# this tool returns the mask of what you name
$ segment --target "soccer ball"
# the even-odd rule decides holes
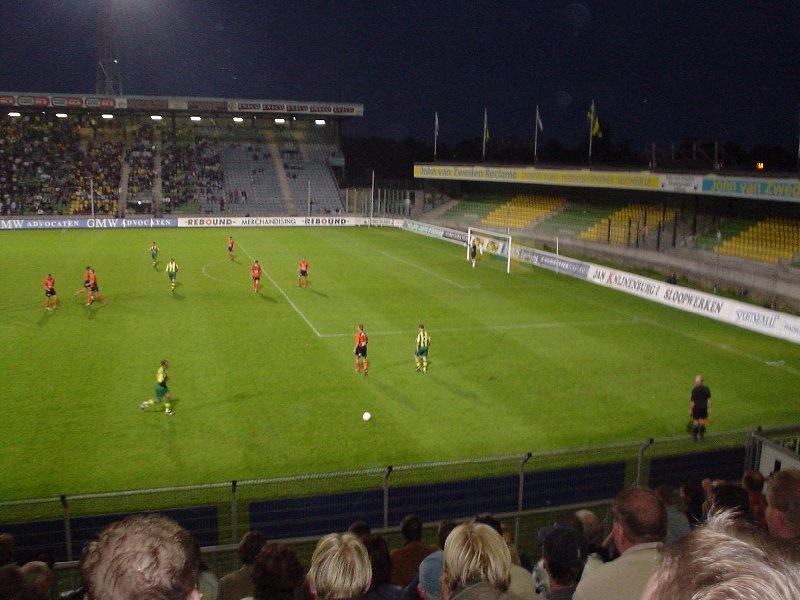
[[[362,419],[366,422],[371,420],[371,413],[367,411],[362,414]]]

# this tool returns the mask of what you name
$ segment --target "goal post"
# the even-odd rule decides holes
[[[480,254],[487,252],[506,258],[506,272],[510,274],[512,242],[512,236],[482,229],[469,227],[467,241],[467,260],[470,260],[470,249],[474,239]]]

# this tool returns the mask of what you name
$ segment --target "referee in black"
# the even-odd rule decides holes
[[[703,440],[710,413],[711,405],[711,393],[709,388],[704,385],[704,381],[701,375],[695,376],[695,386],[692,390],[691,396],[690,415],[692,419],[692,433],[693,441]]]

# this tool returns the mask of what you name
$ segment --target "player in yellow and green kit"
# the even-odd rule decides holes
[[[143,412],[155,403],[164,402],[165,413],[168,417],[174,414],[171,408],[171,395],[167,385],[169,381],[169,377],[167,371],[169,364],[168,360],[163,359],[156,375],[155,394],[155,399],[149,399],[141,403],[140,408]]]
[[[427,373],[428,361],[428,353],[431,341],[429,336],[422,323],[420,323],[418,330],[418,334],[416,338],[415,361],[417,372],[422,371],[423,373]]]
[[[159,248],[154,240],[149,249],[153,263],[153,267],[155,268],[157,264],[157,260],[159,255]]]
[[[171,258],[165,270],[165,272],[169,278],[171,287],[171,291],[174,292],[176,283],[176,276],[178,271],[178,267],[176,263],[174,258]]]

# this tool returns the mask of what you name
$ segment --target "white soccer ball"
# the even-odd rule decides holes
[[[371,420],[371,413],[367,411],[362,414],[362,419],[366,422]]]

